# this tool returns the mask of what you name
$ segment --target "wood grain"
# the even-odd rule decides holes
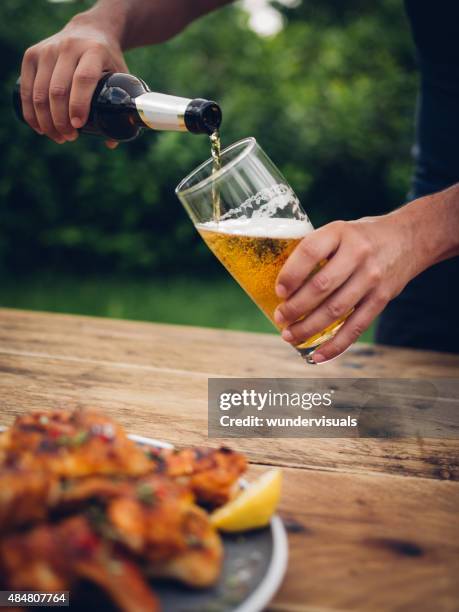
[[[151,367],[182,372],[199,373],[209,376],[260,377],[381,377],[388,378],[457,377],[459,373],[459,359],[457,355],[357,344],[337,360],[317,367],[306,365],[293,349],[275,335],[125,321],[0,309],[0,349],[10,354],[39,354],[97,363],[102,362]]]
[[[185,443],[207,444],[207,376],[200,373],[183,373],[171,370],[158,370],[151,366],[132,366],[126,363],[96,363],[50,356],[6,354],[0,352],[0,406],[4,424],[8,424],[21,411],[41,408],[82,407],[96,407],[119,419],[129,431],[168,440],[177,445]],[[443,479],[459,480],[459,453],[457,440],[438,439],[424,440],[418,439],[401,440],[368,439],[271,439],[238,439],[237,445],[252,461],[269,464],[355,472],[380,472]],[[234,440],[214,439],[212,443],[236,444]]]
[[[369,439],[241,439],[230,443],[249,454],[252,477],[270,465],[284,466],[285,483],[280,510],[290,529],[290,562],[286,579],[270,610],[278,612],[403,611],[458,611],[459,607],[459,443],[453,439],[381,440]],[[406,377],[415,378],[458,377],[459,356],[359,345],[334,362],[318,368],[308,367],[276,336],[28,312],[0,309],[0,424],[9,424],[15,415],[34,408],[95,407],[119,419],[129,431],[168,440],[178,445],[222,442],[207,439],[207,381],[209,377]]]
[[[289,526],[290,562],[287,577],[272,609],[284,612],[303,609],[324,610],[452,610],[458,610],[459,534],[459,486],[455,483],[383,475],[375,476],[314,472],[287,468],[284,472],[284,485],[281,513]],[[252,469],[258,473],[261,468]],[[304,608],[294,607],[303,604]]]

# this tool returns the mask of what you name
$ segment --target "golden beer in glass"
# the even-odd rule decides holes
[[[252,137],[231,145],[222,151],[220,170],[212,172],[212,160],[208,160],[181,182],[176,191],[202,238],[224,266],[275,326],[274,311],[282,301],[275,293],[275,285],[278,274],[289,256],[304,236],[313,231],[313,227],[293,191],[279,171]],[[344,317],[295,347],[312,364],[311,355],[319,346],[332,337],[344,322]],[[219,197],[219,217],[215,218],[214,198]],[[318,262],[317,269],[325,262]]]

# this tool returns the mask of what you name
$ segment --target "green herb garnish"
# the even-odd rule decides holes
[[[150,483],[142,483],[137,486],[136,495],[139,501],[146,505],[150,505],[150,506],[154,504],[156,500],[156,496],[155,492],[152,487]]]
[[[86,431],[80,431],[73,436],[63,435],[59,436],[56,440],[56,444],[60,446],[75,447],[81,446],[82,444],[86,442],[89,437],[89,433]]]
[[[74,436],[72,440],[72,444],[75,446],[79,446],[83,444],[87,441],[89,437],[89,433],[86,431],[80,431]]]

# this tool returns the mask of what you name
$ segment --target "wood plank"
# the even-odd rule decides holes
[[[340,358],[318,368],[306,365],[291,348],[274,334],[260,334],[171,325],[134,322],[88,317],[0,309],[0,351],[7,354],[44,355],[101,363],[122,363],[141,366],[154,366],[161,369],[205,374],[215,376],[258,377],[401,377],[412,378],[457,377],[459,373],[459,356],[360,344],[356,345]]]
[[[289,567],[285,581],[270,610],[281,612],[356,610],[457,611],[459,598],[459,485],[452,483],[382,475],[377,477],[364,475],[315,472],[296,469],[285,469],[284,485],[280,512],[292,530],[289,535],[290,557]],[[258,474],[264,468],[252,467],[252,473]]]
[[[440,439],[419,440],[349,439],[272,438],[268,439],[207,440],[207,376],[202,374],[174,372],[153,367],[114,363],[95,363],[72,359],[0,354],[0,409],[2,424],[8,425],[14,416],[27,410],[40,409],[90,407],[99,409],[116,418],[131,432],[167,440],[177,445],[190,444],[226,443],[235,446],[248,454],[251,460],[261,463],[349,472],[379,472],[442,479],[459,480],[459,441]]]

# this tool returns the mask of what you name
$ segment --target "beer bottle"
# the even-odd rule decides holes
[[[92,99],[88,121],[79,131],[85,134],[90,134],[117,141],[127,141],[136,139],[145,127],[156,130],[188,131],[196,134],[200,133],[211,134],[218,130],[222,117],[221,109],[216,102],[199,98],[190,99],[152,92],[142,79],[129,74],[121,73],[111,73],[106,75],[99,81]],[[20,82],[18,79],[13,96],[13,103],[17,116],[23,120],[20,92]]]

